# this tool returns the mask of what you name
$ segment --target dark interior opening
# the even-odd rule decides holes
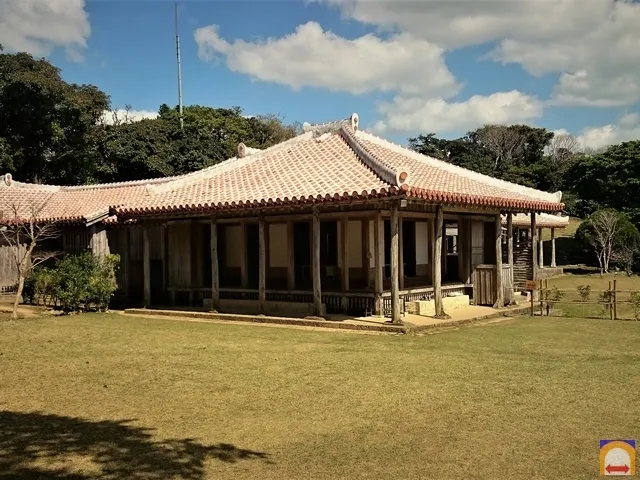
[[[411,278],[416,276],[416,236],[415,232],[416,228],[416,223],[412,220],[402,220],[402,237],[403,241],[401,246],[403,253],[404,273],[405,277]]]
[[[211,226],[207,224],[201,224],[200,226],[202,233],[202,257],[203,265],[199,268],[203,268],[203,287],[212,287],[211,250]],[[223,225],[218,225],[218,254],[219,268],[223,268],[220,262],[226,259],[225,251],[220,251],[221,244],[225,249],[226,232]],[[223,275],[220,275],[220,281],[222,281]]]
[[[253,289],[258,289],[259,285],[259,229],[257,223],[247,223],[245,232],[246,236],[247,276],[248,288]]]
[[[311,224],[308,222],[295,222],[293,226],[294,232],[294,251],[295,273],[295,289],[305,289],[310,288],[312,283],[311,274]]]
[[[390,224],[390,220],[384,220],[384,278],[387,279],[391,277],[390,268],[390,260],[391,256],[390,253],[391,233]]]
[[[330,291],[340,287],[340,276],[338,266],[338,221],[324,221],[320,222],[320,253],[321,275],[322,286]]]

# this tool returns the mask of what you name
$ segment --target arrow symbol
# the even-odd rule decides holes
[[[626,473],[629,471],[629,467],[626,465],[618,465],[614,466],[610,465],[607,465],[606,470],[609,473],[617,472]]]

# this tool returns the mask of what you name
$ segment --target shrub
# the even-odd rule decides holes
[[[55,298],[56,282],[55,271],[46,267],[38,266],[32,270],[30,274],[25,280],[22,297],[24,302],[30,304],[38,304],[42,303],[46,304]]]
[[[117,288],[115,273],[119,260],[119,255],[110,255],[104,258],[95,257],[92,253],[86,252],[79,255],[71,255],[64,258],[57,263],[55,268],[56,282],[55,294],[63,311],[72,312],[94,308],[105,311],[113,294]]]
[[[565,296],[565,292],[561,290],[556,286],[552,286],[554,288],[545,290],[543,294],[543,298],[546,302],[547,310],[547,315],[549,315],[549,310],[554,308],[556,302],[560,302]]]
[[[598,300],[601,305],[602,303],[602,310],[601,314],[607,316],[605,315],[609,315],[611,305],[610,303],[612,299],[612,292],[607,290],[608,291],[604,291],[599,294],[599,298]]]
[[[640,292],[635,291],[630,294],[629,300],[633,308],[634,316],[635,320],[638,320],[640,317]]]
[[[578,291],[582,301],[586,303],[589,299],[591,290],[590,285],[579,285],[577,288]]]
[[[91,303],[93,303],[98,310],[106,310],[111,299],[117,288],[117,284],[115,275],[121,258],[117,255],[109,255],[101,259],[96,259],[89,289],[90,293],[89,297]]]

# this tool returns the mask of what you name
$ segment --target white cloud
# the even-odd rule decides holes
[[[602,126],[585,128],[576,138],[583,146],[594,149],[599,149],[606,146],[632,140],[640,140],[640,115],[637,113],[632,113],[623,116],[616,124],[610,124]]]
[[[121,123],[134,122],[144,119],[153,119],[158,117],[158,112],[146,110],[135,110],[117,109],[112,111],[105,111],[102,117],[103,122],[110,125],[113,124],[117,121]]]
[[[499,42],[489,57],[502,63],[517,63],[534,75],[556,73],[562,75],[552,97],[553,103],[568,105],[611,106],[632,104],[640,99],[640,3],[626,0],[566,0],[544,1],[525,0],[495,1],[416,0],[411,1],[375,0],[315,0],[325,3],[337,5],[347,17],[372,25],[402,31],[449,49],[489,42]]]
[[[200,28],[195,31],[195,39],[199,47],[199,58],[208,61],[223,59],[230,70],[248,75],[255,79],[286,85],[296,89],[307,86],[360,94],[374,91],[397,92],[414,95],[448,97],[457,93],[460,87],[444,62],[442,49],[427,41],[409,34],[398,34],[384,40],[370,34],[354,39],[346,39],[323,29],[318,23],[310,22],[297,27],[292,34],[279,38],[269,38],[263,41],[249,42],[242,40],[227,41],[219,35],[217,26],[213,25]]]
[[[392,102],[381,105],[380,110],[384,117],[374,125],[373,129],[378,132],[391,131],[417,131],[433,133],[467,131],[481,126],[485,124],[505,124],[525,122],[541,117],[543,112],[542,102],[535,98],[514,90],[509,92],[499,92],[486,96],[476,95],[463,102],[454,102],[450,103],[440,98],[430,99],[399,97]]]
[[[0,0],[0,42],[7,51],[25,51],[37,56],[46,56],[55,48],[60,47],[65,49],[69,58],[74,61],[81,60],[83,52],[86,47],[86,41],[90,34],[90,26],[84,0]]]

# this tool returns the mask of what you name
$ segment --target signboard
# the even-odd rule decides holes
[[[526,280],[525,286],[527,291],[533,291],[537,290],[537,282],[533,280]]]
[[[634,476],[636,473],[635,456],[636,452],[635,450],[636,442],[633,440],[600,440],[600,476]]]

